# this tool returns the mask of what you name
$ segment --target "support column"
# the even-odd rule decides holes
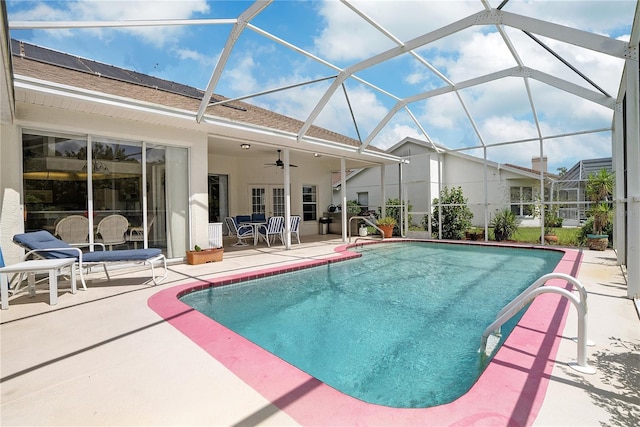
[[[615,175],[615,192],[614,196],[615,210],[615,217],[613,233],[613,245],[616,250],[617,262],[618,265],[626,264],[626,254],[627,238],[626,233],[625,196],[624,192],[625,186],[625,178],[624,157],[625,153],[624,146],[624,134],[623,105],[621,102],[617,102],[614,108],[613,128],[612,137],[612,164]]]
[[[284,150],[284,183],[285,205],[285,227],[284,232],[285,242],[284,242],[286,251],[291,249],[291,232],[290,228],[291,208],[291,196],[290,173],[290,151],[287,147]]]
[[[640,298],[640,292],[640,110],[639,106],[640,98],[639,81],[640,77],[638,60],[627,59],[625,68],[626,82],[625,122],[626,126],[625,138],[626,142],[627,182],[627,236],[628,240],[627,249],[627,297],[632,298]]]

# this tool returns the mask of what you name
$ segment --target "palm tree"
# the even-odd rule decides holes
[[[596,174],[590,174],[586,186],[586,195],[594,203],[588,213],[593,217],[593,231],[596,235],[601,236],[604,228],[608,225],[611,219],[611,215],[612,206],[610,201],[614,188],[614,174],[603,168]]]
[[[611,208],[610,204],[606,202],[601,202],[592,208],[590,212],[593,217],[593,223],[594,233],[597,235],[602,235],[604,229],[608,224],[610,220],[610,216]]]
[[[607,201],[613,193],[614,185],[614,173],[603,168],[596,174],[590,174],[586,185],[586,196],[593,202]]]

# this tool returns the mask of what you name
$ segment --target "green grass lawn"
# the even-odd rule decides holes
[[[558,241],[557,245],[562,246],[579,246],[579,241],[578,237],[580,232],[580,228],[553,228],[554,232],[558,237]],[[514,235],[509,239],[519,242],[525,243],[540,244],[540,227],[519,227]],[[492,229],[489,229],[489,240],[495,240]]]

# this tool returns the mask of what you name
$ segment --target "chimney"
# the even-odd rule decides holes
[[[542,158],[538,157],[533,157],[531,161],[532,163],[532,170],[547,172],[547,158],[548,157],[544,156]]]

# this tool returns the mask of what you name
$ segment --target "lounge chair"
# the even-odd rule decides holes
[[[80,246],[88,247],[90,244],[80,245],[70,245],[55,237],[46,230],[37,231],[14,235],[13,241],[28,251],[25,255],[25,259],[31,255],[44,259],[67,258],[75,258],[83,288],[86,290],[86,285],[83,274],[83,269],[98,265],[103,267],[108,280],[110,279],[107,269],[107,264],[119,264],[138,263],[149,264],[152,272],[152,280],[155,286],[167,277],[166,259],[159,248],[118,250],[108,251],[104,250],[104,244],[99,243],[91,245],[96,251],[83,253]],[[159,261],[163,263],[164,275],[156,277],[154,263]]]

